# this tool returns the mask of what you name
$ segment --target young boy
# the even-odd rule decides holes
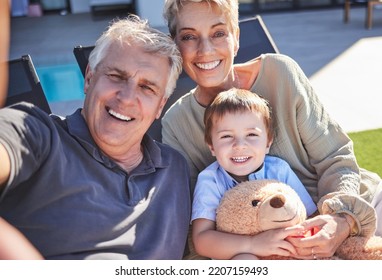
[[[274,254],[286,256],[295,254],[295,248],[284,239],[299,232],[298,227],[268,231],[252,237],[224,233],[216,231],[215,224],[216,210],[225,192],[240,182],[249,180],[264,179],[276,179],[289,185],[298,193],[306,208],[308,216],[312,215],[317,209],[316,205],[296,175],[285,161],[279,158],[267,155],[273,140],[273,131],[271,113],[266,100],[247,90],[234,88],[220,93],[206,110],[204,115],[205,131],[205,140],[217,161],[213,163],[199,174],[195,189],[192,214],[193,240],[196,251],[201,255],[216,259],[256,259],[256,255],[263,256]]]

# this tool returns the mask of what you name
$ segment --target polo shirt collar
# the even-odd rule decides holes
[[[66,121],[68,129],[69,134],[73,136],[84,148],[90,154],[98,161],[102,163],[111,168],[118,166],[115,162],[102,153],[94,141],[91,135],[86,122],[81,113],[81,109],[77,109],[73,114],[66,117]],[[161,154],[161,150],[157,143],[146,133],[142,142],[144,157],[141,164],[137,168],[141,169],[146,171],[151,169],[165,167],[169,165],[169,163],[165,162]]]

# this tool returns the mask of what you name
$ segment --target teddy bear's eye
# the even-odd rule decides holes
[[[260,202],[260,200],[252,200],[252,206],[256,207]]]

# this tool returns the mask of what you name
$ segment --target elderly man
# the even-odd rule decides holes
[[[188,168],[185,159],[177,152],[168,146],[155,142],[145,133],[153,121],[160,116],[162,109],[174,88],[181,69],[181,59],[174,43],[168,36],[150,27],[136,16],[113,23],[97,41],[94,49],[90,56],[85,78],[85,99],[83,108],[63,119],[53,115],[49,116],[29,104],[20,104],[0,110],[0,216],[25,236],[45,259],[181,259],[185,248],[190,216],[190,196]]]

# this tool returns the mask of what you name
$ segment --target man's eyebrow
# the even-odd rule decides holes
[[[157,82],[150,80],[146,79],[142,79],[142,82],[147,85],[151,86],[157,89],[158,91],[160,88]]]
[[[128,74],[126,71],[116,67],[112,66],[105,66],[106,71],[114,71],[118,73],[120,75],[126,78],[128,78],[132,76],[133,75]],[[139,80],[147,85],[151,86],[159,90],[160,88],[159,84],[156,81],[147,79],[145,78],[143,78]]]
[[[114,67],[107,66],[104,68],[108,71],[113,71],[117,72],[122,75],[127,76],[127,72],[118,68]]]

